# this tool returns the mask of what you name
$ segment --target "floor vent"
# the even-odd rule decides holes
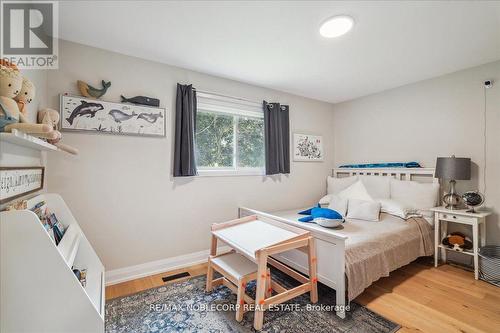
[[[187,272],[182,272],[177,274],[165,277],[162,278],[163,282],[167,282],[178,279],[185,277],[189,277],[191,275]]]

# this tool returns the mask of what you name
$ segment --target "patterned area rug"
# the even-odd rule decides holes
[[[234,305],[237,299],[226,286],[219,286],[210,293],[205,292],[205,276],[199,276],[188,280],[148,290],[132,295],[108,301],[106,305],[106,333],[176,332],[256,332],[253,328],[253,312],[246,312],[241,323],[235,321]],[[338,318],[332,309],[335,304],[335,291],[319,283],[319,301],[316,308],[311,311],[308,293],[291,300],[277,310],[265,312],[262,332],[324,332],[383,333],[396,331],[401,327],[360,305],[352,302],[344,320]],[[279,272],[273,271],[273,277],[286,287],[294,287],[297,283]],[[250,283],[247,288],[247,293],[253,296],[255,292],[255,284]]]

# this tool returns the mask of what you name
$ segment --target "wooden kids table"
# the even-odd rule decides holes
[[[310,301],[315,304],[318,300],[316,254],[314,239],[308,231],[262,217],[254,215],[222,223],[213,224],[211,228],[212,237],[210,255],[217,256],[217,241],[220,240],[225,243],[244,256],[257,264],[257,285],[255,301],[254,329],[262,330],[264,311],[274,305],[280,304],[305,293],[310,292]],[[270,257],[274,254],[288,251],[293,249],[299,249],[306,253],[308,257],[309,278]],[[266,276],[268,263],[303,284],[288,290],[272,279],[271,287],[278,294],[266,298]],[[209,268],[206,279],[213,280],[213,271]]]

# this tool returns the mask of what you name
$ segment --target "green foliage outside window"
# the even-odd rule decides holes
[[[234,136],[233,129],[233,117],[214,113],[198,112],[196,122],[196,130],[197,164],[200,167],[232,167],[233,163],[233,140]]]
[[[238,157],[239,155],[238,163],[239,167],[264,167],[264,124],[262,118],[239,118],[238,125]]]
[[[197,114],[196,133],[195,137],[197,152],[197,166],[201,168],[230,168],[241,167],[262,168],[264,165],[264,126],[262,118],[243,117],[216,113],[199,111]]]

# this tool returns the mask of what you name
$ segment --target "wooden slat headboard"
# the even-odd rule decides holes
[[[418,177],[420,181],[423,178],[429,182],[430,178],[433,182],[437,183],[440,181],[436,178],[434,178],[434,168],[333,168],[332,176],[337,178],[342,177],[358,175],[373,176],[386,176],[393,177],[400,180],[413,180]]]

